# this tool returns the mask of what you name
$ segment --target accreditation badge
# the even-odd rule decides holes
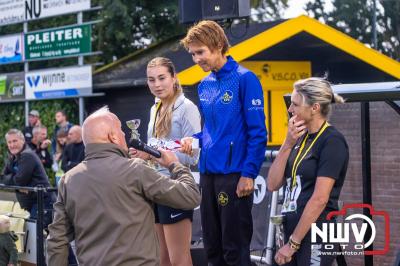
[[[282,213],[293,212],[297,210],[297,200],[300,194],[301,190],[301,176],[297,175],[294,183],[292,178],[287,178],[287,183],[285,191],[285,196],[281,211]]]
[[[291,178],[287,178],[286,181],[286,187],[284,195],[284,201],[282,206],[281,213],[284,213],[289,212],[290,198],[290,196]]]

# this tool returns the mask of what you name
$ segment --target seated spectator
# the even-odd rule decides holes
[[[84,145],[82,141],[82,130],[80,126],[72,126],[68,133],[68,143],[65,148],[62,155],[62,162],[61,167],[64,172],[68,171],[80,163],[84,158],[85,153],[84,155],[85,150]]]
[[[49,145],[50,146],[51,142],[52,141],[47,138],[47,129],[45,126],[41,125],[40,126],[34,127],[32,132],[33,136],[31,140],[31,143],[28,143],[29,147],[37,154],[40,160],[45,168],[51,168],[53,161],[53,160],[48,150]]]

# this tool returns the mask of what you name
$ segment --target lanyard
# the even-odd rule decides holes
[[[160,109],[162,102],[160,101],[156,103],[156,110],[154,118],[153,129],[152,135],[155,137],[158,137],[156,136],[155,135],[155,130],[157,117],[160,110]]]
[[[291,187],[291,192],[295,186],[297,182],[297,170],[300,164],[305,157],[306,155],[311,149],[317,140],[329,125],[326,121],[325,121],[320,130],[319,130],[317,135],[305,152],[301,158],[300,157],[304,148],[305,148],[305,144],[309,136],[307,133],[306,137],[303,140],[300,147],[299,151],[296,156],[295,159],[292,169],[292,175],[293,181]]]

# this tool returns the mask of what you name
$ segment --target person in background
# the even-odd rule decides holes
[[[159,101],[151,108],[150,115],[150,120],[148,126],[148,138],[155,138],[168,141],[172,141],[179,140],[185,137],[191,136],[201,130],[200,115],[197,107],[188,99],[184,95],[176,75],[175,68],[171,60],[167,58],[158,57],[151,60],[147,66],[147,83],[151,92]],[[172,208],[161,204],[155,204],[156,229],[160,243],[160,251],[161,266],[176,265],[192,265],[192,261],[190,253],[190,247],[192,227],[193,210],[184,210]],[[178,152],[176,152],[180,162],[185,165],[193,165],[197,163],[198,155],[191,156]],[[131,151],[131,156],[141,158],[145,160],[150,160],[151,156],[144,152],[138,151],[132,148]],[[156,167],[156,171],[165,175],[170,175],[168,168],[161,167]]]
[[[57,141],[56,152],[53,159],[54,160],[52,168],[55,173],[56,185],[58,186],[60,180],[64,172],[61,167],[62,161],[62,157],[63,151],[67,143],[67,141],[68,133],[64,131],[59,131],[57,135]]]
[[[204,123],[203,130],[197,135],[201,143],[201,149],[199,166],[200,174],[200,185],[202,193],[201,212],[201,220],[205,250],[207,254],[209,265],[233,265],[250,266],[250,245],[253,229],[251,209],[253,204],[254,179],[258,176],[262,164],[264,160],[267,141],[267,134],[265,123],[263,91],[260,82],[255,74],[241,66],[230,56],[226,55],[230,46],[222,28],[215,21],[203,21],[190,28],[186,36],[181,42],[186,49],[191,55],[194,62],[205,72],[211,71],[201,82],[198,87],[199,105]],[[182,139],[182,150],[188,154],[192,152],[191,145],[193,138]]]
[[[47,137],[47,129],[44,125],[41,125],[34,127],[32,132],[33,136],[30,143],[28,143],[29,147],[37,154],[42,163],[45,168],[51,168],[53,161],[52,157],[49,152],[48,149],[51,144],[51,139],[50,141]]]
[[[52,154],[54,155],[56,152],[56,137],[58,132],[60,131],[64,131],[68,133],[69,129],[74,125],[68,121],[67,116],[64,110],[60,110],[55,113],[55,117],[56,125],[53,133],[52,148]]]
[[[45,187],[51,187],[43,165],[36,153],[26,146],[23,133],[17,129],[11,129],[6,133],[5,137],[8,148],[9,158],[3,170],[3,174],[0,182],[7,185],[30,187],[42,186]],[[17,190],[16,195],[17,199],[21,207],[30,213],[30,218],[36,220],[38,208],[37,203],[37,197],[35,192],[23,190]],[[55,194],[52,192],[45,192],[44,201],[44,228],[47,228],[48,224],[52,221],[52,214],[53,204],[55,200]]]
[[[9,153],[9,159],[3,171],[0,179],[0,183],[7,185],[30,187],[42,186],[43,187],[51,187],[43,165],[36,153],[26,146],[24,136],[20,130],[14,129],[10,129],[5,136]],[[30,214],[30,219],[37,220],[38,214],[38,210],[37,197],[35,192],[22,189],[16,191],[16,197],[22,209],[27,210]],[[56,200],[56,196],[54,192],[44,192],[44,201],[43,226],[46,231],[48,226],[52,221],[53,213],[53,204]],[[71,247],[69,247],[68,256],[69,265],[76,265],[76,260],[73,254]]]
[[[343,98],[333,92],[329,82],[323,79],[311,77],[294,83],[294,89],[291,95],[291,104],[288,110],[292,115],[288,124],[288,132],[276,158],[270,168],[268,175],[268,190],[277,192],[283,185],[285,189],[285,197],[281,212],[285,216],[284,223],[284,230],[287,243],[276,252],[275,261],[280,265],[300,266],[313,265],[318,261],[318,265],[332,265],[336,255],[323,255],[324,251],[339,252],[338,243],[331,243],[333,248],[326,251],[318,241],[312,248],[311,237],[311,224],[315,222],[320,229],[323,222],[327,222],[326,217],[329,212],[338,210],[338,201],[345,177],[349,159],[349,152],[347,143],[343,135],[334,127],[328,123],[329,117],[333,103],[344,103]],[[328,222],[335,223],[334,219]]]
[[[82,141],[82,130],[80,126],[72,126],[68,133],[67,144],[63,152],[61,160],[61,167],[64,172],[68,171],[77,165],[84,160],[85,153],[85,149],[84,145]]]
[[[154,214],[152,202],[182,209],[192,209],[200,203],[200,193],[189,168],[182,165],[174,153],[170,151],[160,150],[161,158],[155,161],[170,171],[170,177],[159,174],[143,160],[129,157],[125,136],[122,130],[120,120],[105,107],[88,116],[83,124],[83,138],[86,156],[84,161],[64,175],[60,183],[58,198],[54,206],[55,210],[54,222],[49,227],[48,249],[49,265],[66,266],[68,243],[74,239],[76,243],[78,260],[81,265],[117,265],[121,266],[144,265],[159,265],[159,253],[158,240],[154,227]]]
[[[30,143],[33,136],[32,131],[34,127],[41,125],[40,116],[39,112],[36,110],[31,110],[29,113],[28,117],[28,121],[29,125],[24,128],[23,132],[25,139],[26,143],[28,144]]]
[[[0,265],[9,266],[18,266],[18,251],[15,243],[18,239],[18,236],[14,232],[10,231],[10,225],[11,225],[9,216],[4,215],[0,215]]]

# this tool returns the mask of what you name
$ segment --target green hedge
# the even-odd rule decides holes
[[[55,112],[58,110],[65,110],[68,116],[69,121],[74,124],[79,124],[79,107],[77,99],[69,99],[67,100],[51,100],[32,102],[29,103],[30,110],[34,109],[39,111],[42,124],[48,128],[48,132],[49,138],[52,138],[55,125]],[[24,103],[8,103],[6,104],[0,104],[0,169],[4,169],[3,168],[7,159],[7,147],[5,139],[5,135],[8,130],[12,128],[23,130],[25,126],[25,118]],[[51,171],[47,171],[52,185],[54,185],[54,173]]]

